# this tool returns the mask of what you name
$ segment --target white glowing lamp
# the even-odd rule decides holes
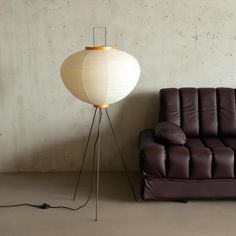
[[[64,83],[67,88],[74,96],[87,103],[92,104],[96,107],[101,108],[106,108],[111,104],[121,100],[129,94],[135,87],[139,79],[140,73],[140,68],[136,59],[127,53],[108,46],[94,46],[92,47],[87,47],[83,50],[73,54],[64,61],[61,68],[61,76]]]
[[[92,132],[97,111],[99,111],[98,127],[97,131],[96,140],[94,146],[94,161],[96,157],[96,214],[95,219],[97,222],[98,216],[98,203],[99,181],[100,143],[100,129],[102,118],[103,110],[105,110],[116,144],[118,148],[121,160],[131,189],[135,200],[137,200],[134,189],[131,182],[115,133],[107,108],[111,104],[119,101],[126,97],[135,87],[139,79],[140,73],[140,68],[136,59],[127,53],[116,49],[112,47],[106,46],[106,27],[93,27],[93,47],[85,47],[85,50],[77,52],[66,58],[61,67],[61,76],[64,83],[67,88],[74,96],[87,103],[94,105],[95,109],[83,157],[80,169],[78,173],[77,181],[73,199],[74,201],[76,196],[81,174],[86,156],[88,146],[90,141],[90,137]],[[95,28],[105,28],[105,46],[95,46]],[[90,194],[85,206],[87,203],[91,195]]]

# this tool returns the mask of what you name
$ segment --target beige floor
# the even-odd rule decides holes
[[[126,182],[125,176],[121,173],[106,173],[101,176],[101,196],[99,208],[99,221],[94,223],[95,204],[94,197],[89,203],[87,207],[76,212],[72,211],[54,209],[42,210],[27,207],[0,209],[0,236],[71,236],[78,235],[85,236],[87,235],[116,236],[120,235],[125,236],[153,235],[158,236],[206,236],[210,235],[215,236],[236,236],[236,201],[215,201],[211,202],[203,201],[199,202],[193,201],[186,204],[174,202],[145,202],[141,200],[138,202],[134,202]],[[62,204],[74,207],[82,202],[85,198],[88,188],[88,176],[84,175],[80,190],[80,194],[76,202],[71,202],[75,180],[75,175],[71,173],[56,174],[0,174],[0,204],[6,204],[26,202],[39,203],[47,202],[50,204]],[[138,178],[135,174],[132,178],[138,193]]]

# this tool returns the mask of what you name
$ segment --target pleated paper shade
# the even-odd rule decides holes
[[[133,90],[137,83],[140,75],[140,68],[136,59],[127,53],[110,47],[100,46],[96,47],[88,47],[84,50],[73,54],[66,59],[62,65],[61,70],[61,76],[64,83],[67,88],[74,96],[87,103],[99,106],[109,105],[118,101],[125,97]]]

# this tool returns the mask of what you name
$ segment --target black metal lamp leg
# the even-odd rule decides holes
[[[117,139],[116,136],[111,120],[108,112],[106,108],[105,107],[106,114],[109,121],[110,126],[115,140],[119,153],[123,166],[123,167],[125,171],[126,176],[131,190],[134,198],[135,200],[136,202],[137,200],[137,199],[134,189],[132,185],[131,180],[129,176],[127,168],[124,160],[123,155],[122,153]]]
[[[97,161],[96,165],[97,169],[96,170],[96,208],[95,221],[98,221],[98,207],[99,191],[99,185],[100,169],[99,171],[100,167],[100,131],[102,116],[102,110],[103,109],[99,108],[99,119],[98,123],[97,138]]]
[[[80,169],[79,170],[77,176],[77,180],[75,189],[73,198],[73,202],[75,200],[79,184],[82,171],[83,171],[84,162],[86,157],[88,147],[91,135],[94,123],[97,111],[97,108],[95,108],[95,110],[91,125],[87,141],[83,157]]]

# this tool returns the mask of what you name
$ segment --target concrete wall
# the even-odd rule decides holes
[[[92,43],[92,26],[106,26],[108,31],[108,43],[117,45],[119,49],[129,52],[137,58],[141,65],[142,73],[138,85],[131,95],[122,101],[111,106],[109,110],[129,169],[138,170],[138,158],[137,139],[139,131],[144,128],[152,128],[157,117],[158,109],[158,89],[165,87],[198,86],[205,87],[230,86],[235,87],[236,57],[236,0],[94,0],[0,0],[0,138],[0,171],[53,171],[76,170],[80,162],[93,111],[92,107],[72,97],[62,84],[59,73],[61,64],[66,57]],[[107,120],[103,121],[103,132],[101,166],[103,170],[121,170],[121,165],[108,126]],[[91,162],[86,162],[86,169],[89,169]]]

